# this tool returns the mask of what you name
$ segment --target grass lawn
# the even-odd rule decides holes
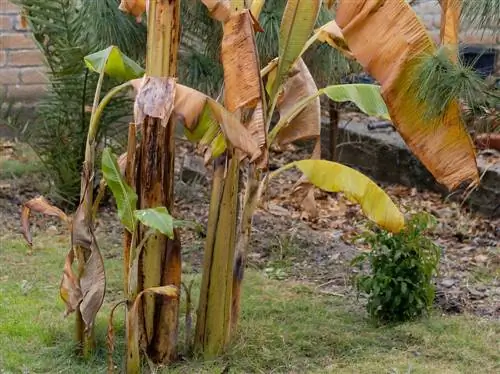
[[[377,327],[370,323],[363,308],[354,299],[322,294],[307,286],[283,281],[270,280],[260,273],[249,271],[244,291],[243,311],[239,333],[230,352],[218,361],[207,363],[188,358],[167,371],[179,373],[426,373],[500,373],[500,323],[469,316],[442,316],[435,314],[429,319],[395,326]],[[59,298],[58,290],[67,244],[66,236],[42,234],[35,237],[35,248],[30,256],[23,241],[9,237],[0,238],[0,373],[106,373],[106,350],[105,337],[110,306],[122,297],[120,247],[103,245],[108,285],[105,303],[98,316],[97,329],[100,349],[89,362],[73,356],[72,335],[73,317],[63,318],[63,305]],[[115,328],[117,336],[115,363],[120,368],[124,349],[123,313],[116,313]],[[180,340],[185,341],[181,330]]]

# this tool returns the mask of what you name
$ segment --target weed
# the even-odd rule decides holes
[[[440,248],[431,241],[426,235],[426,231],[434,220],[432,216],[423,214],[416,214],[409,220],[405,229],[395,235],[383,230],[368,233],[364,235],[365,240],[371,247],[371,251],[358,256],[352,261],[352,265],[360,265],[366,262],[370,263],[371,271],[369,275],[359,275],[355,277],[355,285],[358,291],[368,294],[367,310],[372,317],[381,321],[406,321],[417,317],[428,311],[434,300],[435,288],[432,279],[440,259]]]

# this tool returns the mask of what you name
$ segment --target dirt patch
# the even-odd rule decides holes
[[[291,279],[313,285],[320,292],[338,295],[352,295],[351,278],[355,271],[349,264],[352,258],[365,248],[353,241],[367,227],[367,223],[358,206],[349,202],[338,194],[316,191],[318,214],[314,219],[303,209],[301,194],[292,194],[293,186],[300,176],[295,170],[279,175],[271,184],[267,193],[267,201],[255,215],[248,266],[260,269],[270,277],[280,279]],[[446,313],[470,312],[494,319],[500,319],[500,220],[486,219],[468,212],[456,203],[444,202],[439,194],[396,185],[387,185],[385,189],[405,213],[424,211],[434,214],[439,222],[433,238],[443,249],[439,275],[436,280],[437,288],[436,304]],[[180,169],[176,167],[176,207],[173,215],[181,219],[194,221],[200,224],[200,230],[182,230],[184,271],[199,272],[202,266],[203,256],[204,231],[208,218],[210,180],[200,182],[184,183],[179,179]],[[36,196],[45,190],[46,185],[42,173],[30,173],[16,178],[6,176],[0,177],[0,238],[21,237],[19,226],[21,204],[28,199]],[[110,200],[100,211],[96,231],[105,255],[116,256],[116,253],[106,253],[106,243],[116,245],[122,241],[122,228],[117,219],[113,205]],[[66,235],[62,226],[55,220],[35,215],[32,220],[36,251],[36,235]],[[284,151],[273,153],[273,169],[288,162],[307,157],[307,153],[291,147]],[[179,166],[183,157],[193,151],[192,146],[183,143],[178,146]],[[17,156],[13,152],[0,153],[2,161]]]

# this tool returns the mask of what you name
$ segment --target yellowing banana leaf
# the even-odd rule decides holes
[[[458,56],[459,32],[460,24],[461,4],[461,0],[443,0],[440,2],[442,10],[441,16],[440,39],[442,45],[447,45],[453,48],[454,52],[452,56],[453,61],[457,62]]]
[[[452,102],[444,116],[430,120],[424,119],[423,113],[427,112],[427,104],[417,99],[414,88],[417,84],[415,71],[422,55],[435,53],[436,47],[411,7],[404,0],[369,0],[361,1],[341,0],[336,14],[336,20],[352,53],[368,73],[382,85],[382,95],[387,105],[391,119],[408,146],[440,183],[452,190],[463,182],[472,180],[476,185],[479,180],[474,147],[461,119],[458,103]]]
[[[216,20],[224,23],[230,18],[231,14],[231,5],[230,0],[202,0],[203,4],[206,6],[211,17]]]
[[[273,176],[292,167],[296,167],[301,170],[310,182],[320,189],[330,192],[343,192],[351,201],[359,203],[365,215],[371,220],[386,230],[396,233],[403,229],[405,224],[403,215],[385,192],[375,183],[361,173],[344,165],[333,162],[322,160],[303,160],[290,163],[284,166],[273,173]]]
[[[225,107],[231,112],[235,112],[241,108],[255,108],[257,104],[261,99],[261,91],[260,68],[255,40],[252,19],[248,9],[233,14],[223,27],[223,36],[221,48],[221,57],[223,66],[224,74],[225,95],[224,100]]]
[[[140,77],[144,74],[144,69],[139,65],[121,52],[119,48],[115,46],[111,46],[107,48],[84,57],[85,65],[91,70],[100,74],[103,72],[108,75],[114,78],[126,81]]]
[[[305,44],[312,32],[321,6],[321,0],[288,0],[281,23],[279,35],[279,58],[277,74],[271,97],[272,99],[278,94],[280,87],[287,75],[289,70],[299,58]]]
[[[262,9],[265,4],[265,0],[253,0],[251,5],[250,10],[253,16],[258,20],[261,13]]]
[[[335,48],[339,51],[346,57],[350,59],[354,58],[349,48],[340,28],[334,20],[332,20],[324,25],[320,28],[315,30],[314,35],[308,40],[303,49],[301,55],[305,53],[312,44],[317,41],[329,44],[331,47]]]
[[[125,181],[115,157],[109,148],[104,148],[102,155],[102,170],[103,176],[112,193],[115,198],[118,210],[118,215],[122,223],[131,234],[134,231],[136,226],[134,214],[138,198],[135,192]]]
[[[336,85],[328,86],[320,90],[320,93],[325,94],[332,100],[338,102],[352,101],[354,103],[365,113],[371,116],[375,116],[389,120],[390,118],[387,107],[381,95],[379,86],[368,84],[345,84],[343,85]]]

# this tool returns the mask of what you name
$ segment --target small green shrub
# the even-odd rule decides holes
[[[405,229],[399,233],[395,234],[380,230],[363,234],[365,241],[371,246],[371,251],[358,256],[352,261],[352,265],[360,266],[366,263],[370,264],[370,273],[355,276],[355,285],[359,292],[368,294],[367,310],[374,319],[384,322],[396,322],[410,320],[420,316],[429,310],[434,300],[435,290],[432,278],[436,272],[440,257],[440,248],[426,235],[428,231],[435,223],[434,217],[426,214],[418,214],[411,217]]]

